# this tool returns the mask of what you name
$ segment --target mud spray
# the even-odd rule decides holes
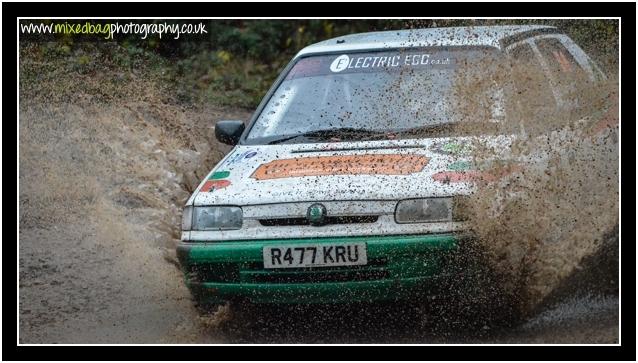
[[[465,174],[475,180],[476,190],[465,203],[467,216],[477,239],[476,250],[497,275],[500,293],[508,295],[522,316],[530,316],[544,306],[565,297],[565,290],[574,291],[574,285],[580,285],[582,293],[607,293],[618,289],[618,261],[592,257],[610,249],[618,251],[619,204],[618,83],[613,76],[594,85],[587,81],[580,82],[578,87],[571,87],[569,98],[578,101],[578,111],[558,110],[538,114],[538,108],[529,105],[541,104],[549,91],[535,83],[539,78],[537,74],[530,74],[529,67],[523,64],[522,69],[514,70],[514,83],[524,84],[527,93],[509,106],[510,121],[520,124],[522,136],[496,143],[475,139],[465,145],[472,170]],[[459,92],[463,100],[461,110],[469,122],[462,127],[464,132],[474,123],[480,129],[485,123],[471,121],[487,119],[478,110],[486,108],[473,101],[488,80],[483,78],[477,81],[458,80]],[[593,269],[605,268],[609,275],[596,277],[597,281],[572,278],[577,274],[583,275],[582,268]],[[602,267],[590,264],[595,260],[610,265]]]
[[[54,65],[47,62],[43,44],[23,44],[21,50],[19,129],[19,265],[20,342],[25,343],[139,343],[196,341],[200,335],[196,312],[182,278],[175,255],[175,243],[179,237],[181,208],[201,179],[228,150],[213,140],[214,120],[225,118],[247,119],[248,112],[207,107],[196,108],[173,101],[157,79],[144,70],[124,72],[110,64],[98,54],[89,54],[100,61],[100,72],[77,72],[72,61]],[[74,88],[67,85],[83,85],[71,93],[62,90]]]
[[[488,267],[491,277],[485,281],[488,285],[471,291],[478,295],[463,303],[473,305],[480,301],[494,305],[495,299],[505,298],[517,317],[526,318],[567,296],[579,286],[579,294],[618,292],[618,261],[600,255],[610,250],[618,250],[619,200],[619,147],[618,80],[615,74],[602,75],[594,68],[594,75],[588,75],[575,62],[568,64],[564,49],[547,51],[551,80],[529,47],[519,46],[511,51],[512,61],[486,51],[475,58],[463,59],[454,75],[449,96],[455,109],[446,109],[445,116],[459,122],[440,133],[445,136],[463,136],[471,138],[449,150],[459,161],[449,180],[443,183],[472,182],[476,190],[466,199],[460,198],[457,205],[467,217],[475,238],[461,253],[458,263],[467,264],[471,258]],[[391,123],[397,102],[404,102],[402,110],[427,110],[441,107],[436,97],[417,99],[412,95],[440,95],[444,82],[421,72],[406,70],[383,91],[388,96],[379,100],[380,110],[363,110]],[[582,270],[600,270],[609,272],[592,279]],[[406,43],[421,42],[416,31]],[[423,28],[421,21],[407,23],[411,28]],[[458,36],[473,36],[471,28]],[[468,287],[452,285],[449,289],[464,289]],[[458,291],[459,300],[468,293]],[[618,55],[607,55],[609,60]],[[367,127],[363,122],[356,127]]]

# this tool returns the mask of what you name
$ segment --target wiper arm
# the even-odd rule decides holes
[[[276,144],[285,142],[297,138],[320,139],[326,139],[343,136],[345,135],[350,136],[369,136],[385,134],[384,132],[372,130],[355,128],[345,127],[344,128],[326,129],[310,131],[308,132],[295,135],[288,136],[270,141],[268,144]]]
[[[301,137],[306,137],[306,135],[304,134],[297,134],[299,135],[294,135],[281,138],[270,141],[266,144],[271,145],[276,144],[283,143],[290,140]]]

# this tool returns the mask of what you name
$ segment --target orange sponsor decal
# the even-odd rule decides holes
[[[329,175],[357,175],[361,174],[380,175],[406,175],[421,171],[427,164],[430,158],[420,155],[378,154],[366,155],[326,156],[297,158],[276,160],[260,165],[251,176],[258,180],[264,180],[282,178]]]
[[[204,184],[200,190],[200,192],[211,192],[218,189],[222,189],[230,185],[230,181],[226,180],[207,180]]]

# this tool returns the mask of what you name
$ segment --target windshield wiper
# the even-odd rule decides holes
[[[335,138],[339,141],[365,141],[383,138],[388,138],[389,135],[414,136],[423,136],[427,135],[447,133],[451,132],[456,123],[441,123],[437,124],[427,125],[405,129],[381,131],[348,127],[329,129],[315,130],[299,134],[286,136],[266,142],[269,144],[277,144],[286,142],[294,139],[323,140],[329,140]]]
[[[268,144],[277,144],[299,138],[302,138],[314,140],[326,140],[334,138],[338,138],[340,141],[345,135],[348,140],[362,140],[362,139],[370,136],[385,135],[385,132],[365,129],[346,127],[341,128],[325,129],[312,131],[284,137],[270,141]]]

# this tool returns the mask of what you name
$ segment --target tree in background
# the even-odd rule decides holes
[[[194,103],[208,103],[238,107],[255,108],[278,74],[295,53],[307,45],[338,36],[361,32],[435,27],[527,24],[553,25],[565,32],[580,45],[609,73],[616,73],[618,57],[618,22],[614,20],[565,20],[543,19],[539,20],[455,19],[384,20],[380,19],[354,20],[314,19],[310,20],[205,20],[207,35],[183,35],[177,40],[167,37],[150,36],[143,40],[137,35],[118,36],[113,40],[94,39],[85,42],[67,35],[51,35],[47,37],[21,37],[21,74],[26,75],[21,81],[21,88],[28,89],[32,82],[39,85],[47,81],[54,83],[66,78],[73,79],[76,75],[99,76],[111,73],[116,75],[106,80],[111,83],[110,92],[117,92],[118,81],[139,77],[148,78],[150,74],[169,89],[168,94],[179,102]],[[156,23],[184,23],[187,21],[155,20]],[[111,97],[97,85],[95,92],[103,92],[102,97]],[[58,94],[63,95],[64,87],[60,87]],[[29,20],[36,23],[48,20]]]

